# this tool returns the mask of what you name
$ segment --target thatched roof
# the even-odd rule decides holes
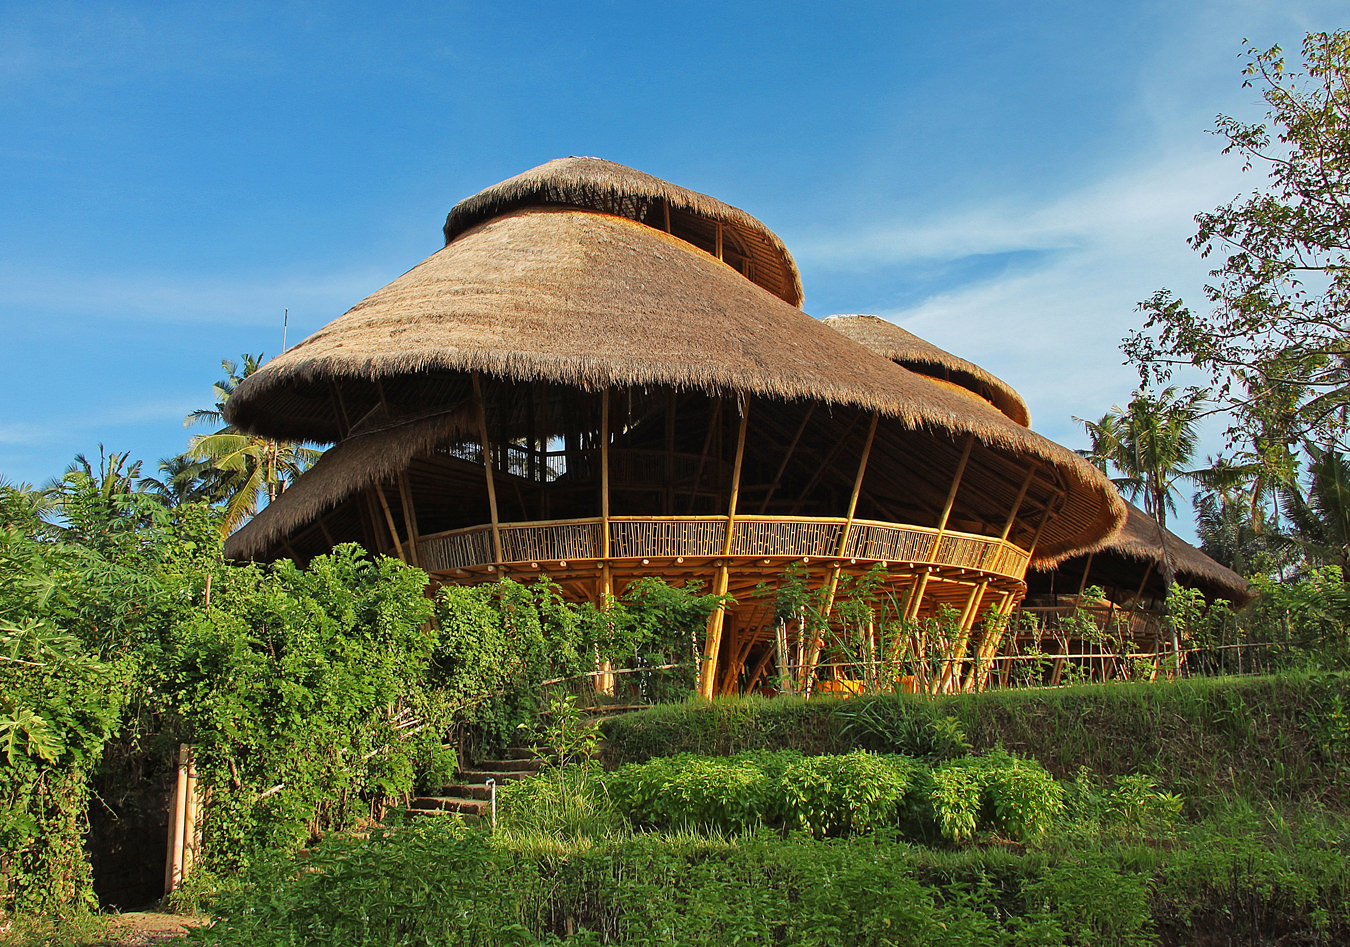
[[[467,404],[456,409],[409,421],[380,423],[380,419],[364,433],[353,435],[324,453],[303,477],[228,538],[223,552],[230,559],[250,559],[260,556],[284,538],[310,524],[343,501],[375,485],[392,480],[417,457],[427,455],[437,447],[475,428],[475,418]]]
[[[834,315],[823,320],[825,324],[860,344],[910,370],[954,382],[993,403],[999,410],[1023,426],[1030,426],[1028,405],[1011,386],[977,365],[943,350],[887,320],[874,315]]]
[[[1173,561],[1177,579],[1183,584],[1201,588],[1208,596],[1222,598],[1240,606],[1256,596],[1245,578],[1215,560],[1171,531],[1165,530],[1167,547]],[[1121,531],[1112,539],[1101,545],[1095,552],[1096,557],[1117,556],[1140,564],[1139,580],[1143,578],[1142,568],[1153,565],[1155,575],[1162,562],[1162,549],[1157,521],[1131,503],[1125,502],[1127,516]],[[1076,556],[1059,564],[1060,569],[1068,568],[1083,556]]]
[[[478,371],[519,380],[551,381],[593,390],[616,385],[662,385],[718,391],[736,390],[788,399],[804,398],[885,410],[893,402],[886,385],[855,344],[678,238],[624,218],[573,209],[537,208],[515,211],[480,224],[246,379],[225,407],[229,421],[248,431],[284,438],[334,442],[341,434],[329,383],[433,371]]]
[[[531,179],[582,182],[553,200],[580,200],[588,174],[651,193],[697,211],[762,228],[738,210],[615,165],[584,158],[552,163],[464,202],[450,216],[448,245],[246,379],[226,404],[226,419],[245,431],[280,438],[335,443],[384,401],[379,385],[412,380],[430,387],[418,404],[452,411],[463,397],[465,372],[479,372],[516,383],[544,382],[593,391],[611,387],[662,386],[720,394],[737,392],[778,401],[807,401],[875,410],[903,427],[950,439],[969,433],[996,452],[1043,461],[1069,489],[1069,504],[1043,535],[1036,559],[1046,562],[1101,542],[1123,521],[1124,507],[1106,478],[1075,454],[1040,437],[986,402],[899,367],[800,310],[681,237],[621,215],[567,206],[520,206],[470,224],[471,219],[529,198]],[[326,490],[305,486],[313,472],[278,500],[277,518],[294,502],[332,506],[338,494],[380,478],[398,435],[386,432],[382,448],[345,448],[325,469],[342,468]],[[544,173],[555,164],[572,175]]]
[[[801,278],[795,263],[782,240],[754,216],[710,196],[681,187],[632,168],[593,157],[568,157],[551,161],[488,188],[454,206],[443,227],[447,244],[483,221],[526,206],[572,206],[630,218],[665,230],[667,210],[676,216],[671,223],[690,239],[702,239],[705,249],[711,249],[714,238],[711,223],[730,227],[750,260],[750,278],[790,304],[800,306],[803,300]]]

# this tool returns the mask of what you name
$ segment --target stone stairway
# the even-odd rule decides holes
[[[494,778],[498,786],[507,781],[537,774],[541,767],[540,760],[526,747],[507,747],[504,758],[479,762],[473,769],[458,769],[456,775],[457,781],[443,786],[434,792],[412,798],[403,811],[409,816],[443,815],[449,813],[461,814],[468,822],[490,816],[490,790],[486,780]]]

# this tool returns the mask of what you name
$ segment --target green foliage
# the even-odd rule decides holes
[[[1231,437],[1278,477],[1288,476],[1290,447],[1304,442],[1344,444],[1344,408],[1350,395],[1345,372],[1350,271],[1346,268],[1347,180],[1344,169],[1350,150],[1350,33],[1309,33],[1303,43],[1301,63],[1288,63],[1280,47],[1263,50],[1249,44],[1243,83],[1257,89],[1268,107],[1263,121],[1253,122],[1220,115],[1216,130],[1230,152],[1240,156],[1244,169],[1265,168],[1265,186],[1198,217],[1192,247],[1217,261],[1205,290],[1211,311],[1195,312],[1164,288],[1140,305],[1148,317],[1143,331],[1129,336],[1123,348],[1144,374],[1166,377],[1175,365],[1193,365],[1209,373],[1223,407],[1232,412]]]
[[[751,752],[728,757],[710,757],[685,754],[622,767],[607,776],[606,785],[617,809],[636,825],[669,828],[687,826],[735,833],[764,824],[780,824],[786,813],[782,785],[783,774],[800,756],[790,751],[775,753]]]
[[[895,826],[919,774],[919,766],[907,757],[878,755],[864,751],[855,751],[847,754],[804,757],[789,763],[778,782],[786,827],[805,830],[818,837],[852,835]]]
[[[584,840],[547,848],[440,822],[413,826],[359,840],[332,839],[317,846],[304,861],[278,860],[259,867],[245,886],[216,906],[216,925],[190,935],[190,942],[223,946],[314,945],[636,944],[941,945],[968,947],[1031,947],[1035,945],[1122,947],[1159,943],[1342,943],[1350,932],[1350,917],[1343,894],[1350,871],[1340,847],[1349,839],[1344,821],[1321,822],[1302,835],[1248,820],[1198,825],[1174,847],[1149,852],[1115,840],[1061,851],[983,848],[937,851],[918,848],[884,833],[841,840],[749,833],[730,839],[679,834]]]
[[[1253,581],[1261,595],[1250,609],[1246,620],[1251,636],[1274,647],[1268,648],[1271,660],[1296,667],[1320,666],[1332,671],[1350,668],[1350,591],[1338,566],[1312,568],[1293,581],[1279,582],[1260,575]]]
[[[84,631],[79,622],[83,604],[63,586],[61,578],[90,568],[90,559],[65,543],[44,541],[32,496],[0,486],[0,917],[18,911],[66,912],[92,903],[89,869],[80,844],[85,810],[89,797],[89,779],[116,725],[127,694],[128,660],[106,659],[66,628]]]
[[[246,863],[266,848],[298,849],[317,833],[371,817],[371,803],[411,791],[415,762],[437,765],[445,707],[423,684],[437,640],[426,626],[433,608],[423,593],[426,575],[389,559],[367,560],[356,546],[340,546],[329,556],[316,557],[304,571],[285,561],[270,569],[250,567],[220,571],[210,604],[179,623],[165,640],[153,684],[161,711],[175,722],[180,736],[196,746],[200,769],[213,788],[207,843],[208,855],[216,866]]]
[[[941,763],[933,768],[928,799],[941,836],[953,842],[969,841],[983,828],[1020,841],[1031,841],[1042,835],[1062,811],[1064,791],[1039,763],[997,751],[986,755],[960,758]]]

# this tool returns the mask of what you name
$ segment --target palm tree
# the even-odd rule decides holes
[[[1161,552],[1161,575],[1165,590],[1171,591],[1176,570],[1167,539],[1166,514],[1176,510],[1177,483],[1186,480],[1196,481],[1202,472],[1188,468],[1199,441],[1198,424],[1210,405],[1207,390],[1189,389],[1179,392],[1175,385],[1154,394],[1144,389],[1137,390],[1125,409],[1117,405],[1095,422],[1074,418],[1085,426],[1093,444],[1085,455],[1105,472],[1116,471],[1113,483],[1132,500],[1142,499],[1143,510],[1156,521]],[[1180,654],[1180,639],[1174,626],[1172,634],[1174,652]]]
[[[184,479],[200,478],[200,487],[194,488],[224,510],[220,531],[226,536],[258,511],[261,505],[271,502],[320,456],[321,452],[296,442],[275,440],[241,432],[227,423],[214,433],[192,436],[187,452],[171,461]],[[193,410],[185,419],[185,426],[204,423],[222,424],[224,420],[224,407],[239,384],[261,366],[263,356],[245,354],[241,365],[229,359],[221,360],[227,376],[212,386],[216,399],[214,408]]]
[[[1187,468],[1198,445],[1198,422],[1205,415],[1210,404],[1207,391],[1190,389],[1178,394],[1177,386],[1170,386],[1155,395],[1141,388],[1126,407],[1115,406],[1097,421],[1076,420],[1083,423],[1093,443],[1086,456],[1105,472],[1117,471],[1113,481],[1132,501],[1142,498],[1143,509],[1165,529],[1167,514],[1176,510],[1177,483],[1184,480],[1196,480],[1201,472]]]
[[[1311,459],[1306,497],[1298,488],[1297,484],[1286,484],[1279,487],[1281,507],[1292,530],[1283,534],[1288,541],[1301,550],[1305,558],[1313,563],[1339,565],[1343,575],[1350,575],[1350,458],[1334,448],[1307,444],[1306,449]]]
[[[184,454],[160,459],[158,466],[161,476],[157,478],[144,478],[141,483],[146,492],[157,497],[169,507],[197,501],[211,502],[211,484],[207,475],[208,470],[205,462],[195,461]]]

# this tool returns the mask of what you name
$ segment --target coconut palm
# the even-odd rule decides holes
[[[258,511],[261,505],[271,502],[320,456],[321,452],[296,442],[274,440],[244,433],[227,423],[214,433],[193,436],[184,455],[170,460],[186,482],[198,477],[200,484],[195,490],[223,509],[221,533],[227,535]],[[195,410],[185,418],[185,426],[222,423],[225,404],[241,382],[261,366],[264,356],[244,354],[241,364],[228,359],[221,360],[226,376],[212,387],[217,400],[213,408]]]
[[[1093,445],[1085,455],[1106,472],[1115,471],[1114,484],[1133,501],[1141,499],[1145,511],[1156,521],[1162,554],[1160,573],[1166,590],[1172,589],[1176,565],[1167,540],[1166,517],[1176,509],[1177,483],[1197,480],[1201,472],[1190,468],[1191,459],[1198,445],[1198,424],[1209,406],[1208,391],[1191,389],[1179,392],[1176,386],[1170,386],[1155,394],[1140,388],[1125,408],[1116,405],[1096,422],[1074,418],[1085,426]],[[1173,626],[1173,650],[1180,654],[1180,638]]]
[[[1282,485],[1279,489],[1281,508],[1291,529],[1282,535],[1300,550],[1310,563],[1339,565],[1344,575],[1350,575],[1350,458],[1337,450],[1309,444],[1306,448],[1311,459],[1306,496],[1295,484]]]

